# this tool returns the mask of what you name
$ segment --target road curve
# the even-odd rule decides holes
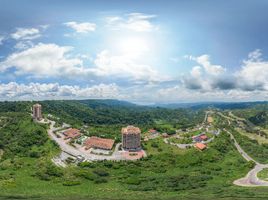
[[[268,164],[261,164],[249,156],[241,147],[237,142],[232,133],[224,129],[230,136],[230,137],[234,142],[234,144],[238,151],[244,159],[248,161],[252,161],[256,164],[254,168],[248,172],[246,176],[237,180],[236,180],[233,182],[235,185],[247,187],[255,187],[264,186],[268,186],[268,181],[265,181],[258,178],[257,174],[261,171],[266,168],[268,168]],[[230,122],[228,119],[229,124],[230,126]]]

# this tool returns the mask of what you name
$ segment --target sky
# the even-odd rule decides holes
[[[235,0],[216,1],[212,0],[139,0],[135,1],[131,0],[60,0],[56,1],[50,0],[35,1],[31,0],[0,0],[0,100],[34,100],[57,99],[120,99],[142,104],[161,103],[174,103],[218,101],[222,102],[259,101],[268,100],[268,0]]]

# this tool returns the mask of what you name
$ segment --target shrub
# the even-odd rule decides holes
[[[92,173],[85,170],[81,170],[76,172],[73,174],[77,177],[79,177],[84,178],[88,180],[92,180],[92,181],[96,179],[97,175],[93,174]]]
[[[95,179],[94,183],[99,184],[103,183],[107,183],[109,181],[105,178],[103,177],[99,177]]]
[[[99,176],[101,176],[106,177],[104,176],[109,176],[109,173],[102,169],[96,169],[92,171]]]
[[[65,186],[72,186],[79,185],[82,183],[80,181],[74,180],[73,181],[69,180],[68,181],[64,181],[63,184]]]

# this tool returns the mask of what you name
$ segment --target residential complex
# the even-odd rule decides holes
[[[139,128],[137,127],[132,126],[128,126],[124,128],[123,127],[121,131],[122,135],[122,146],[124,150],[135,151],[140,150],[141,148],[141,141],[140,143],[141,137],[141,132]]]
[[[34,104],[32,108],[33,116],[34,119],[37,120],[41,120],[42,118],[42,106],[39,104]]]

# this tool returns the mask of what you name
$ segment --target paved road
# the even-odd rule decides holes
[[[249,156],[241,147],[237,142],[232,133],[225,129],[223,130],[225,131],[229,134],[231,139],[234,141],[234,144],[238,151],[242,156],[245,160],[250,161],[252,161],[257,164],[261,164],[259,163]]]
[[[241,186],[251,187],[264,186],[268,186],[268,181],[260,180],[257,176],[257,174],[261,171],[266,168],[268,168],[268,165],[259,164],[255,164],[257,165],[250,171],[248,172],[247,176],[237,180],[236,179],[233,183],[236,185]]]
[[[268,186],[268,181],[260,180],[257,176],[257,174],[261,171],[266,168],[268,168],[268,164],[262,164],[256,161],[247,154],[241,147],[237,142],[234,137],[233,134],[225,129],[224,129],[230,136],[230,137],[234,142],[234,144],[238,151],[242,156],[244,159],[248,161],[252,161],[256,164],[254,168],[248,172],[248,174],[244,177],[234,181],[233,183],[236,185],[240,186],[249,187]],[[228,120],[229,125],[231,124],[230,120],[226,117]],[[224,118],[224,115],[220,115],[223,116]]]

